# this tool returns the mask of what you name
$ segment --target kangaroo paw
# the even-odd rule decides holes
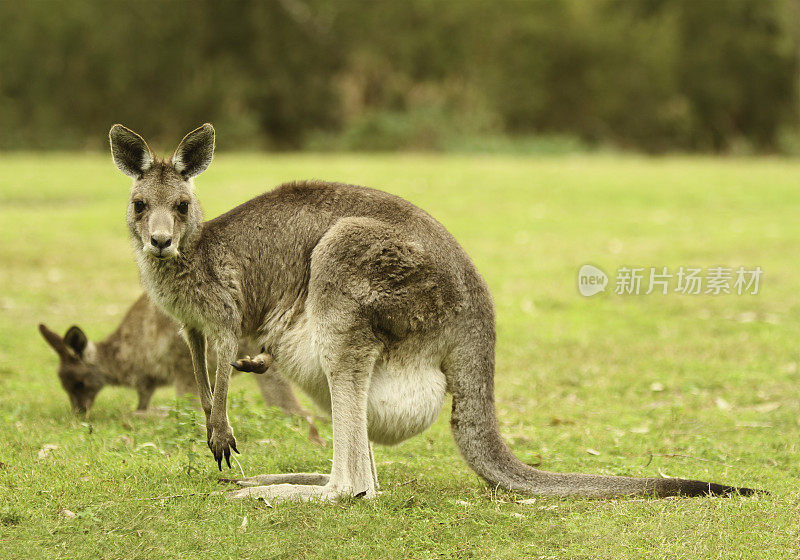
[[[263,374],[268,370],[273,361],[272,356],[266,353],[261,353],[253,357],[246,356],[231,363],[232,367],[241,372],[250,372],[258,374]]]

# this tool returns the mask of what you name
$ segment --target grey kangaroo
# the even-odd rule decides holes
[[[249,201],[212,220],[204,222],[192,181],[213,161],[215,131],[208,123],[187,134],[169,159],[158,159],[141,136],[119,124],[110,129],[111,152],[116,166],[133,179],[126,218],[144,286],[154,301],[183,324],[192,353],[207,429],[208,442],[219,467],[237,447],[226,409],[228,382],[239,336],[250,336],[273,356],[277,369],[307,392],[320,407],[331,412],[333,427],[333,460],[330,475],[310,473],[261,475],[236,481],[245,488],[229,493],[234,498],[333,500],[346,496],[375,497],[377,476],[370,442],[392,445],[422,432],[435,421],[448,391],[452,396],[451,428],[458,447],[469,466],[492,486],[536,495],[606,497],[634,495],[690,495],[750,493],[754,490],[685,479],[639,478],[545,472],[528,466],[514,456],[500,435],[494,404],[495,318],[490,291],[469,257],[447,230],[427,213],[399,197],[366,187],[315,181],[284,184]],[[205,360],[207,339],[219,355],[213,394]],[[236,366],[248,370],[251,362],[242,359]]]
[[[142,295],[130,308],[118,328],[105,339],[94,344],[78,326],[71,326],[62,338],[43,324],[38,325],[40,332],[59,357],[58,377],[69,398],[74,412],[83,414],[89,411],[99,391],[106,385],[118,385],[135,388],[138,394],[137,411],[146,411],[156,387],[174,384],[178,395],[197,393],[190,353],[179,332],[181,326],[154,306],[146,295]],[[260,390],[267,405],[279,407],[287,414],[311,418],[310,413],[299,404],[289,383],[273,372],[257,376]]]

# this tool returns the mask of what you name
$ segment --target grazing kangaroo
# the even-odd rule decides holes
[[[605,497],[636,495],[691,495],[749,493],[753,490],[691,480],[551,473],[535,469],[516,459],[500,435],[494,404],[495,316],[488,287],[463,249],[442,225],[422,210],[397,196],[364,187],[324,182],[296,182],[282,185],[204,223],[192,180],[212,162],[215,132],[209,123],[187,134],[169,160],[157,159],[141,136],[118,124],[110,129],[111,154],[117,167],[133,179],[126,219],[144,285],[154,302],[183,323],[193,356],[202,405],[206,414],[208,443],[218,464],[238,450],[225,406],[229,375],[239,336],[250,336],[272,355],[279,370],[303,389],[323,408],[331,411],[333,426],[333,461],[330,475],[312,473],[263,475],[237,481],[246,488],[230,493],[231,497],[261,497],[267,499],[335,499],[345,496],[374,497],[378,487],[371,443],[395,444],[422,432],[435,421],[448,391],[452,394],[451,428],[458,447],[469,466],[492,486],[539,495]],[[210,387],[205,357],[208,338],[219,356],[214,392]],[[250,365],[246,359],[236,364],[246,370]]]
[[[119,385],[135,388],[138,394],[137,411],[145,411],[156,388],[174,383],[178,395],[197,393],[190,353],[185,342],[178,332],[181,326],[154,306],[146,295],[142,295],[127,312],[121,324],[110,336],[96,344],[91,342],[79,327],[72,325],[63,338],[42,324],[38,325],[41,334],[59,356],[58,376],[76,414],[88,412],[100,390],[106,385]],[[287,414],[311,418],[311,414],[299,404],[289,383],[274,372],[256,376],[263,397],[268,406],[277,406]]]

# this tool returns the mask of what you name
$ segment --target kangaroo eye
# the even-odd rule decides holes
[[[137,214],[142,212],[145,210],[146,206],[145,202],[141,201],[142,200],[138,200],[134,202],[134,209]]]
[[[189,203],[186,201],[181,201],[177,206],[177,210],[180,214],[185,215],[186,215],[188,211]]]

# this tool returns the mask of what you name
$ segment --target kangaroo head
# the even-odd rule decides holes
[[[80,414],[85,414],[91,407],[97,395],[106,383],[105,378],[97,364],[96,355],[96,348],[79,327],[73,326],[67,331],[63,338],[49,329],[43,324],[39,324],[39,330],[43,337],[56,352],[59,358],[58,376],[63,387],[67,393],[74,412]]]
[[[112,126],[109,135],[113,160],[118,168],[133,179],[127,215],[127,222],[137,254],[156,259],[165,260],[177,257],[194,239],[202,222],[202,212],[194,191],[192,178],[206,170],[212,161],[215,136],[213,125],[207,123],[187,134],[168,161],[157,158],[140,135],[119,124]]]

